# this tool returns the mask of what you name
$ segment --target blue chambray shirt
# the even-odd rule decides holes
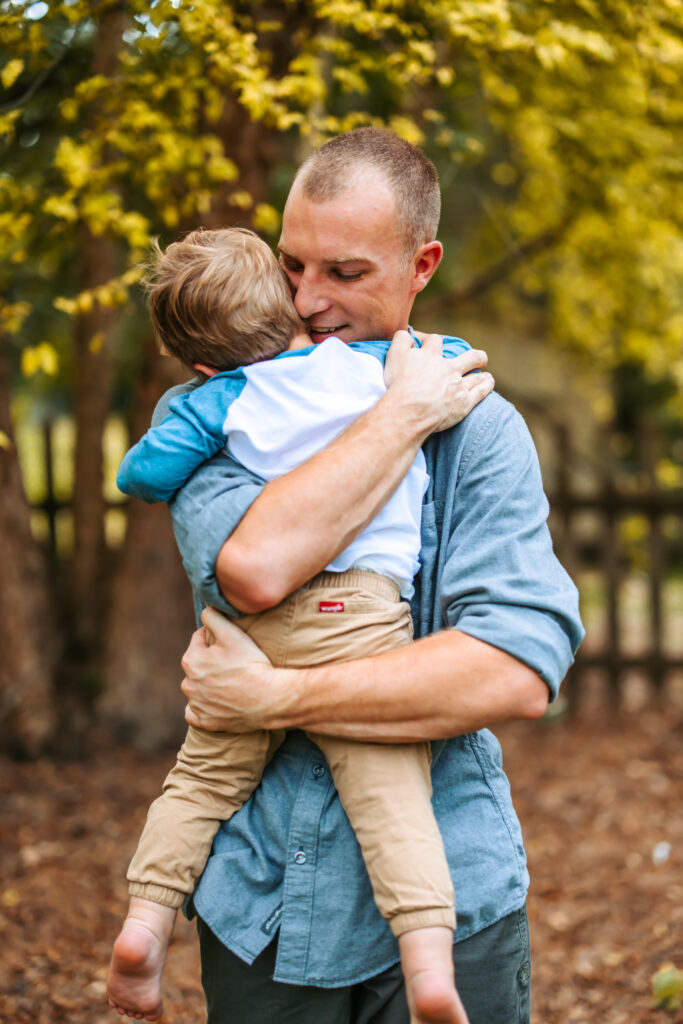
[[[583,635],[576,589],[554,556],[546,522],[548,510],[533,442],[522,419],[510,404],[493,392],[453,429],[431,436],[424,446],[430,482],[423,507],[421,569],[416,578],[412,611],[417,638],[451,626],[506,651],[539,671],[554,698]],[[300,731],[292,731],[265,771],[263,781],[246,805],[221,827],[194,896],[195,909],[225,946],[250,964],[279,931],[275,980],[334,988],[369,978],[399,960],[397,943],[376,908],[359,848],[337,797],[322,753]],[[525,904],[528,877],[521,833],[502,766],[500,746],[490,731],[483,731],[433,743],[433,802],[455,883],[458,942],[483,929]],[[221,452],[199,469],[171,503],[175,534],[198,601],[230,612],[216,585],[214,566],[219,549],[263,487],[262,482]],[[162,417],[173,390],[160,404],[155,422]]]

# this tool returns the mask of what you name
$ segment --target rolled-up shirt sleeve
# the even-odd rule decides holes
[[[576,588],[554,554],[546,520],[549,511],[535,448],[523,419],[507,402],[486,402],[488,415],[477,415],[477,429],[472,431],[460,459],[445,562],[441,576],[440,595],[444,620],[449,625],[505,651],[535,669],[547,683],[553,700],[583,636]]]
[[[212,606],[230,615],[240,614],[221,594],[216,578],[215,567],[219,551],[265,486],[265,482],[222,451],[198,468],[169,504],[175,537],[186,572],[199,602]],[[191,385],[185,385],[167,392],[160,401],[153,416],[153,425],[163,420],[172,398],[188,390]]]

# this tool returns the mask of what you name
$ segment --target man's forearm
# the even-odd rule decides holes
[[[548,688],[535,671],[506,653],[456,630],[447,630],[383,655],[346,663],[295,670],[290,702],[276,713],[268,728],[301,728],[360,741],[397,743],[453,737],[513,719],[541,717],[548,704]]]
[[[182,663],[187,675],[182,687],[191,705],[187,721],[196,726],[232,732],[260,729],[299,728],[360,741],[395,743],[452,737],[512,719],[541,717],[547,707],[549,693],[547,685],[533,669],[505,652],[457,630],[446,630],[395,650],[369,658],[302,669],[274,668],[262,653],[242,631],[210,608],[203,613],[203,620],[217,643],[208,647],[203,630],[196,633]]]

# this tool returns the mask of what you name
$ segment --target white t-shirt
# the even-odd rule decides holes
[[[285,474],[325,447],[362,414],[374,406],[386,391],[382,363],[375,356],[350,349],[339,338],[329,338],[308,355],[260,362],[243,368],[248,381],[239,397],[231,404],[223,426],[228,452],[244,466],[267,481]],[[396,490],[374,519],[326,569],[339,572],[352,568],[368,569],[393,578],[398,582],[404,597],[410,597],[413,591],[412,580],[419,567],[420,531],[422,499],[428,484],[424,455],[419,451],[408,472]]]

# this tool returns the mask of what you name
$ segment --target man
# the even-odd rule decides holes
[[[188,723],[212,729],[286,728],[389,743],[447,739],[433,746],[433,799],[455,883],[458,924],[454,949],[456,983],[472,1024],[510,1024],[528,1020],[529,966],[524,852],[497,746],[486,726],[515,718],[540,716],[559,685],[581,636],[575,588],[554,558],[545,522],[547,509],[533,446],[519,415],[497,395],[490,395],[455,429],[450,402],[458,381],[434,344],[413,349],[404,335],[387,362],[387,392],[377,405],[314,459],[265,486],[222,454],[203,466],[173,502],[177,539],[198,597],[211,607],[201,617],[217,642],[209,648],[203,631],[196,633],[184,660]],[[394,1024],[409,1020],[393,939],[375,909],[360,855],[318,749],[292,730],[251,800],[220,832],[194,900],[198,916],[210,1024],[271,1021]],[[413,303],[440,263],[438,181],[433,167],[417,150],[387,132],[363,128],[334,139],[311,157],[299,172],[286,206],[279,249],[299,313],[316,341],[335,335],[346,341],[388,337],[407,326]],[[331,562],[374,515],[401,479],[422,445],[431,481],[423,512],[421,569],[412,608],[418,640],[408,648],[363,660],[298,670],[273,668],[249,640],[214,609],[252,612],[273,606]]]

